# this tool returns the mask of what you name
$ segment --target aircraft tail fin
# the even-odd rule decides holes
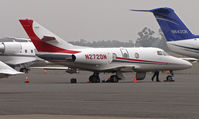
[[[70,54],[78,53],[78,51],[76,51],[66,50],[68,49],[72,49],[75,47],[71,44],[70,44],[63,40],[59,37],[48,30],[44,27],[39,24],[33,20],[29,19],[21,19],[19,20],[24,29],[29,37],[32,41],[39,53],[40,52],[51,52],[72,53]]]
[[[157,21],[160,26],[161,29],[165,36],[168,41],[172,41],[183,40],[187,39],[198,38],[199,36],[197,36],[191,33],[191,32],[187,27],[181,20],[177,15],[174,10],[170,8],[165,7],[163,8],[158,8],[150,10],[131,10],[131,11],[148,12],[152,12],[155,17]]]

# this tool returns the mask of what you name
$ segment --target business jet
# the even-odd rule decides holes
[[[94,73],[89,77],[89,81],[93,83],[97,83],[101,81],[100,80],[99,73],[103,72],[116,73],[110,77],[111,82],[118,82],[118,80],[124,79],[123,72],[136,72],[136,76],[137,80],[142,80],[146,77],[146,72],[149,72],[165,70],[172,70],[170,71],[186,69],[192,67],[192,64],[184,60],[171,56],[169,56],[166,52],[161,49],[157,48],[98,48],[94,48],[77,46],[70,44],[48,30],[34,21],[30,19],[21,19],[20,22],[29,37],[32,41],[36,48],[38,52],[37,56],[45,60],[59,64],[64,65],[70,68],[75,70],[77,69],[90,71]]]
[[[64,70],[68,73],[78,73],[76,72],[67,67],[61,67],[53,66],[53,64],[39,58],[34,54],[37,52],[35,47],[31,41],[30,39],[22,38],[3,38],[1,39],[0,40],[0,78],[5,78],[9,76],[21,74],[26,73],[28,73],[30,69],[36,69],[53,70]],[[17,67],[19,67],[19,72],[14,69]],[[51,65],[47,67],[46,67],[47,65]]]
[[[176,14],[173,9],[165,7],[163,8],[158,8],[150,10],[131,10],[134,11],[149,12],[153,13],[159,25],[167,40],[167,42],[169,49],[173,52],[186,56],[194,58],[199,59],[199,35],[194,35],[180,19]],[[190,60],[190,58],[186,59],[189,60]],[[193,58],[192,60],[194,60]]]
[[[1,38],[0,45],[0,78],[3,78],[14,75],[23,74],[22,72],[27,72],[27,67],[33,63],[37,59],[35,53],[34,49],[35,49],[34,45],[32,44],[30,40],[29,41],[26,39],[21,40],[20,38],[4,38],[13,41],[6,41],[2,39]],[[14,68],[18,66],[21,67],[20,72],[14,69]],[[20,40],[21,42],[16,42]]]

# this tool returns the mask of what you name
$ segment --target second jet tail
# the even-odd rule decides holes
[[[163,8],[158,8],[150,10],[131,10],[131,11],[148,12],[152,12],[161,28],[161,29],[165,36],[168,41],[175,41],[188,39],[199,38],[199,36],[197,36],[191,33],[191,32],[181,20],[176,14],[173,9],[165,7]]]

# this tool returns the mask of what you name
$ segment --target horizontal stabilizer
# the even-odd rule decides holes
[[[130,11],[143,12],[152,12],[149,10],[140,10],[130,9]]]
[[[54,37],[48,36],[44,36],[41,40],[45,42],[50,41],[56,41],[56,38]]]
[[[66,72],[71,74],[74,73],[79,73],[79,71],[77,69],[73,68],[66,67],[60,66],[51,66],[47,67],[30,67],[33,69],[37,69],[50,70],[62,70],[66,71]]]

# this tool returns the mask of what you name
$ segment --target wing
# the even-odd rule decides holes
[[[0,73],[1,75],[5,75],[9,76],[11,75],[24,74],[21,72],[19,72],[9,66],[1,61],[0,62]]]
[[[57,67],[51,66],[53,67],[29,67],[33,69],[37,69],[50,70],[64,70],[68,73],[72,74],[73,73],[79,73],[78,69],[66,67],[59,66],[61,67]]]
[[[123,65],[125,64],[121,65],[119,64],[117,65],[109,66],[105,68],[102,69],[105,69],[107,71],[111,71],[109,72],[114,71],[128,72],[133,72],[137,70],[139,70],[139,65],[134,65],[136,64],[131,65],[133,64],[129,64]]]
[[[26,56],[22,57],[13,56],[13,58],[4,62],[7,64],[12,65],[16,66],[14,65],[26,64],[27,62],[27,64],[35,61],[38,60],[36,57],[24,57]]]
[[[68,70],[70,68],[66,67],[29,67],[33,69],[37,69],[50,70]]]

